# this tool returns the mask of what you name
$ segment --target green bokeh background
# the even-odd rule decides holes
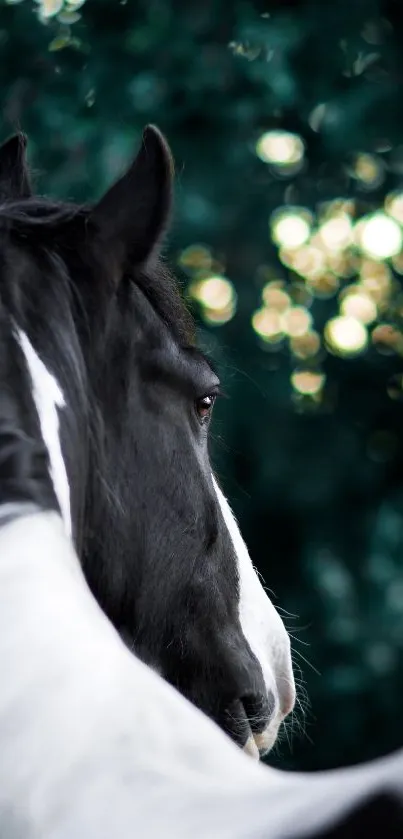
[[[181,267],[182,249],[201,242],[208,247],[237,291],[237,314],[226,325],[210,326],[199,319],[201,342],[217,360],[229,399],[218,404],[212,438],[215,465],[238,516],[253,559],[275,595],[274,602],[290,613],[285,619],[293,635],[297,675],[310,699],[309,709],[301,687],[301,705],[270,762],[286,767],[312,769],[345,765],[388,752],[403,743],[403,401],[388,394],[390,377],[403,371],[400,353],[379,354],[373,348],[349,360],[324,352],[320,365],[328,380],[324,399],[295,401],[289,377],[296,364],[285,343],[267,352],[251,327],[251,316],[261,303],[262,267],[289,284],[290,278],[269,235],[269,216],[279,205],[298,204],[315,211],[318,203],[341,196],[355,199],[358,213],[380,208],[389,191],[403,186],[403,8],[400,0],[330,0],[319,2],[279,2],[244,0],[90,0],[40,21],[40,4],[31,1],[0,2],[2,135],[20,127],[29,134],[29,154],[39,191],[76,200],[96,198],[128,162],[139,142],[144,124],[154,121],[168,137],[176,160],[176,208],[168,254],[185,288],[190,278]],[[256,141],[272,128],[298,133],[305,141],[305,166],[293,176],[283,177],[256,157]],[[380,183],[369,189],[350,173],[352,156],[365,152],[375,155],[383,171]],[[317,331],[338,311],[337,297],[314,300],[311,309]],[[319,127],[312,128],[312,111],[324,102],[327,109]],[[402,317],[397,309],[389,316],[399,330]]]

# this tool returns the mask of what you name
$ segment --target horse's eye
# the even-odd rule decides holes
[[[216,398],[216,394],[210,394],[198,399],[195,404],[198,418],[201,423],[204,424],[207,422],[210,417]]]

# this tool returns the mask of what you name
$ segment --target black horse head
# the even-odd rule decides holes
[[[228,731],[235,740],[255,752],[272,747],[280,723],[295,703],[288,634],[261,585],[230,509],[213,475],[208,452],[209,425],[220,382],[210,363],[194,345],[193,326],[175,283],[160,258],[160,243],[169,222],[174,168],[168,146],[156,128],[146,128],[140,151],[127,172],[94,207],[62,204],[32,196],[25,161],[25,141],[18,135],[0,149],[0,307],[23,369],[11,377],[15,395],[25,393],[28,374],[31,382],[29,406],[19,410],[16,422],[31,437],[39,430],[48,452],[53,489],[68,530],[72,534],[88,583],[104,611],[132,650]]]

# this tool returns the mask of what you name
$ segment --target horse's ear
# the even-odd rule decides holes
[[[0,200],[16,200],[24,198],[28,198],[31,194],[30,180],[26,162],[26,153],[27,139],[24,134],[18,133],[7,140],[0,147]]]
[[[119,254],[120,259],[125,260],[129,257],[138,264],[144,264],[155,254],[168,224],[172,199],[173,159],[167,143],[157,128],[150,125],[145,128],[139,153],[126,173],[104,196],[92,211],[92,219],[96,224],[104,244]]]

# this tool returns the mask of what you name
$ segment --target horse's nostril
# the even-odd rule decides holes
[[[273,693],[269,692],[264,695],[249,695],[242,697],[242,702],[249,724],[251,730],[253,734],[259,734],[266,729],[274,715],[276,708],[276,702]]]
[[[251,728],[243,704],[240,700],[233,700],[219,716],[216,721],[237,744],[243,749],[251,738]]]
[[[241,699],[233,700],[219,715],[216,721],[238,745],[255,758],[259,759],[259,752],[269,751],[277,736],[278,724],[273,727],[271,723],[278,715],[278,704],[273,694],[270,692],[258,694],[246,694]]]

